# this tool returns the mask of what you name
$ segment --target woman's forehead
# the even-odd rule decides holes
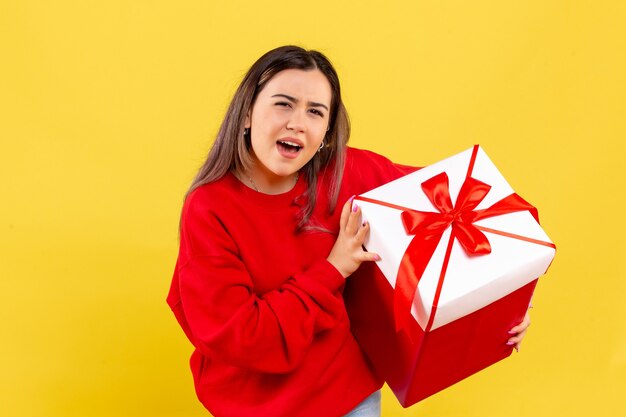
[[[285,94],[298,99],[323,103],[329,106],[332,98],[332,92],[330,84],[325,75],[318,69],[308,70],[292,69],[288,69],[279,72],[267,82],[260,95],[270,97],[276,94]]]

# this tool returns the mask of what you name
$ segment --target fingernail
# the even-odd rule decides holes
[[[512,330],[508,331],[508,334],[517,334],[517,332],[511,331]]]
[[[350,197],[349,200],[351,202],[352,204],[352,202],[356,196],[357,195],[354,195]]]
[[[381,257],[377,254],[376,256],[375,254],[374,260],[376,261],[380,261],[381,259]]]
[[[358,208],[359,207],[355,204],[354,203],[352,211],[355,212],[357,212]]]
[[[509,346],[516,344],[514,342],[510,342],[510,341],[505,344]]]

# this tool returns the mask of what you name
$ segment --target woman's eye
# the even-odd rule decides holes
[[[316,109],[311,109],[310,111],[315,114],[321,117],[325,116],[323,115],[325,114],[320,111]]]
[[[290,107],[290,104],[287,102],[277,102],[276,105],[279,106],[286,107]]]

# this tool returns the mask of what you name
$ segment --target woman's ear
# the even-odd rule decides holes
[[[250,128],[251,126],[250,117],[250,113],[248,110],[248,112],[245,119],[244,124],[244,128]]]

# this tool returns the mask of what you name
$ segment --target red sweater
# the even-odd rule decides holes
[[[341,207],[350,196],[362,193],[407,173],[411,169],[392,164],[388,159],[368,151],[348,149],[345,170],[337,208],[332,216],[327,213],[328,201],[325,184],[328,179],[322,173],[314,220],[332,232],[311,231],[295,233],[296,216],[301,204],[293,200],[305,191],[306,185],[302,177],[291,191],[278,195],[267,195],[252,190],[229,174],[219,180],[199,187],[189,195],[183,206],[180,249],[167,302],[195,349],[191,358],[191,367],[198,398],[214,416],[297,417],[342,416],[382,385],[382,380],[373,374],[351,332],[342,296],[344,278],[326,259],[336,239]]]

